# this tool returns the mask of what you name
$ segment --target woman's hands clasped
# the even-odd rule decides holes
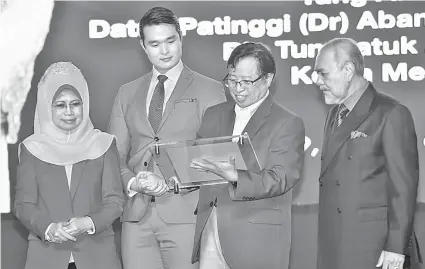
[[[55,243],[59,243],[59,244],[64,242],[71,241],[76,242],[76,237],[82,234],[93,230],[94,229],[92,220],[88,217],[76,217],[78,218],[73,218],[66,222],[61,222],[53,223],[49,228],[46,239],[50,242]]]
[[[67,232],[63,227],[69,225],[69,222],[56,222],[58,223],[53,223],[49,228],[46,234],[46,239],[50,242],[55,243],[59,243],[59,244],[70,240],[75,242],[76,238]]]

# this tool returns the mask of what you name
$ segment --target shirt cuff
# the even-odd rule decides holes
[[[95,226],[93,220],[90,218],[92,217],[86,216],[90,221],[92,225],[90,226],[93,227],[86,232],[90,235],[95,234]]]
[[[137,192],[131,189],[131,186],[135,179],[136,181],[136,178],[134,177],[132,177],[129,181],[127,187],[127,194],[130,198],[137,194]]]
[[[50,238],[48,234],[48,232],[50,228],[53,224],[52,222],[47,228],[45,232],[45,240],[50,242]]]

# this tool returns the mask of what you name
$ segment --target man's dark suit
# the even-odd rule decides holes
[[[407,248],[412,229],[418,179],[418,160],[417,141],[414,124],[409,110],[391,97],[378,92],[370,85],[360,98],[358,102],[339,127],[332,131],[337,111],[337,105],[330,110],[325,124],[321,172],[319,181],[320,185],[319,212],[319,246],[318,269],[375,269],[382,250],[403,254],[407,254]],[[355,131],[365,134],[355,138]]]
[[[273,268],[284,269],[288,268],[291,239],[291,220],[292,188],[300,178],[304,160],[304,150],[305,132],[304,125],[301,119],[274,101],[270,94],[259,107],[250,119],[243,132],[249,134],[263,171],[259,174],[249,171],[255,159],[247,150],[241,154],[247,154],[247,171],[238,171],[238,180],[236,189],[230,183],[220,187],[205,186],[200,189],[192,262],[199,261],[201,236],[214,204],[217,208],[218,228],[221,248],[227,264],[233,269],[244,269]],[[204,138],[232,135],[235,120],[234,101],[230,100],[210,108],[206,111],[197,137]]]

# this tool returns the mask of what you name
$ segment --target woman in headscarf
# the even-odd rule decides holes
[[[119,168],[119,158],[115,140],[113,136],[95,129],[89,117],[89,95],[87,83],[80,70],[70,62],[60,62],[51,64],[39,82],[34,123],[34,133],[20,144],[14,211],[16,216],[30,232],[25,269],[122,269],[114,241],[114,232],[111,224],[122,214],[124,197]]]

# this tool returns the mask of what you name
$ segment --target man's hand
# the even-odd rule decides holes
[[[70,224],[67,222],[57,222],[59,223],[54,223],[52,224],[47,232],[48,240],[49,241],[53,243],[59,243],[59,244],[70,240],[75,242],[76,238],[72,235],[67,232],[63,227]]]
[[[174,191],[175,194],[179,194],[184,195],[188,194],[194,191],[199,190],[200,187],[198,186],[187,188],[180,189],[180,183],[177,178],[178,177],[174,176],[170,178],[169,179],[167,182],[168,187],[170,191]],[[177,192],[176,190],[177,187]]]
[[[405,261],[405,256],[402,254],[395,253],[386,251],[382,251],[377,264],[376,267],[381,267],[382,265],[382,269],[403,269],[404,259]]]
[[[144,171],[137,173],[136,179],[131,186],[131,189],[140,193],[143,193],[152,196],[157,196],[155,197],[161,196],[169,190],[169,188],[165,180],[161,177],[151,172]]]
[[[209,172],[213,173],[226,180],[230,182],[235,182],[238,180],[238,176],[235,163],[235,158],[230,156],[229,161],[217,161],[208,157],[202,157],[202,160],[192,160],[190,167],[199,171]]]
[[[69,221],[67,225],[63,227],[66,232],[73,236],[78,236],[88,231],[93,229],[92,225],[93,225],[92,221],[87,217],[76,217],[78,218],[73,218]]]

